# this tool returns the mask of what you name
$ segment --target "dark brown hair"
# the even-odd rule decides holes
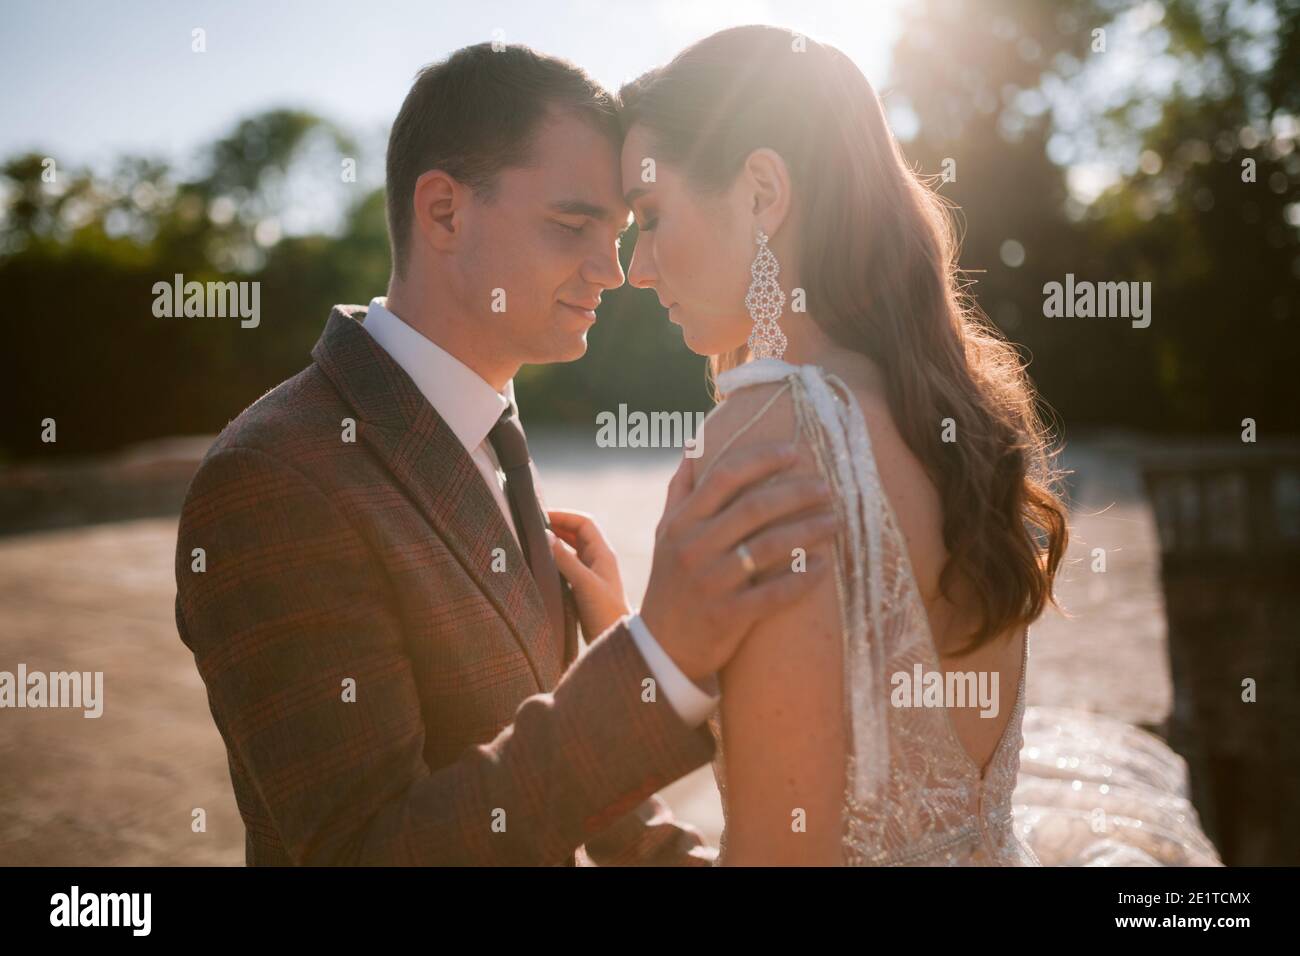
[[[904,440],[930,473],[943,500],[943,537],[949,556],[939,586],[951,598],[955,573],[964,574],[978,597],[981,622],[966,647],[972,650],[1010,627],[1033,622],[1053,598],[1052,586],[1067,543],[1066,511],[1056,492],[1047,435],[1020,358],[966,295],[957,262],[958,246],[949,203],[908,165],[885,119],[879,99],[861,71],[841,51],[784,29],[747,25],[718,32],[681,52],[673,61],[624,86],[620,92],[622,125],[645,124],[659,159],[682,169],[692,187],[706,194],[727,189],[754,148],[769,147],[781,155],[789,168],[800,230],[799,272],[809,314],[835,343],[870,357],[885,375],[888,406]],[[749,358],[744,348],[710,360],[713,376]],[[942,441],[943,422],[954,421],[957,441]]]
[[[430,169],[441,169],[490,201],[499,172],[507,168],[528,166],[533,138],[550,108],[571,109],[617,143],[620,137],[613,96],[576,65],[522,46],[486,42],[460,49],[446,59],[421,69],[391,128],[386,160],[386,195],[388,226],[394,266],[399,276],[404,276],[413,214],[413,195],[417,179]]]

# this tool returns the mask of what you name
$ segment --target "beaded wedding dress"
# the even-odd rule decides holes
[[[835,541],[835,566],[843,633],[846,782],[842,808],[842,860],[849,865],[1219,865],[1217,854],[1202,832],[1186,794],[1186,765],[1160,739],[1133,726],[1079,711],[1024,706],[1029,633],[1023,634],[1021,669],[1011,716],[990,760],[979,768],[960,742],[945,707],[891,707],[888,674],[942,671],[899,524],[881,485],[865,420],[854,396],[838,377],[818,368],[765,357],[722,373],[717,382],[724,395],[752,386],[777,385],[751,421],[728,437],[727,445],[780,402],[793,409],[798,441],[815,457],[820,472],[831,485],[843,525]],[[718,863],[726,863],[726,775],[720,714],[708,721],[718,745],[713,767],[722,798],[724,821]]]

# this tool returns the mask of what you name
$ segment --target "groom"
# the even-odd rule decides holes
[[[176,559],[178,628],[206,685],[211,712],[226,746],[250,864],[708,864],[711,852],[694,829],[675,822],[655,791],[713,758],[713,744],[704,721],[717,702],[712,675],[731,657],[752,621],[799,596],[803,575],[765,575],[721,597],[701,568],[719,568],[793,485],[758,487],[782,463],[769,453],[693,488],[684,468],[670,487],[645,606],[596,636],[579,656],[575,604],[556,572],[511,383],[521,365],[578,359],[602,291],[623,284],[616,239],[628,219],[618,179],[619,136],[611,98],[576,67],[517,46],[495,52],[483,43],[421,72],[394,122],[387,155],[387,204],[394,268],[386,298],[334,309],[306,369],[257,401],[228,426],[205,457],[183,506]],[[784,522],[797,532],[817,516]]]

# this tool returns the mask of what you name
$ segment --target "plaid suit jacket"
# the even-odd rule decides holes
[[[676,821],[653,792],[713,758],[708,727],[687,728],[665,699],[642,701],[642,681],[651,674],[624,625],[614,626],[577,657],[576,618],[569,598],[566,635],[555,635],[522,553],[472,459],[407,375],[361,326],[364,307],[336,306],[313,353],[314,364],[262,397],[227,426],[205,457],[189,489],[180,521],[176,562],[178,629],[205,683],[211,712],[226,746],[233,787],[245,828],[248,865],[426,864],[708,864],[712,854],[695,830]],[[205,569],[196,571],[195,549],[202,548]]]

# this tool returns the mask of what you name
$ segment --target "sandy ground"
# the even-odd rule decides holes
[[[204,689],[173,624],[175,519],[153,519],[0,539],[0,669],[104,671],[105,713],[96,720],[70,710],[0,710],[0,865],[243,865],[243,830],[230,787],[224,748],[208,711]],[[1071,565],[1058,591],[1074,618],[1049,613],[1032,631],[1028,702],[1088,708],[1137,722],[1158,723],[1167,716],[1171,700],[1153,523],[1138,489],[1129,442],[1082,443],[1066,462],[1078,469]],[[549,505],[581,508],[596,514],[622,558],[629,595],[634,603],[645,588],[654,529],[676,459],[672,452],[599,450],[560,435],[532,437]],[[677,815],[694,823],[715,843],[722,822],[710,769],[705,766],[663,792]],[[1091,571],[1091,549],[1107,548],[1107,573]],[[194,810],[206,812],[206,830],[194,833]]]

